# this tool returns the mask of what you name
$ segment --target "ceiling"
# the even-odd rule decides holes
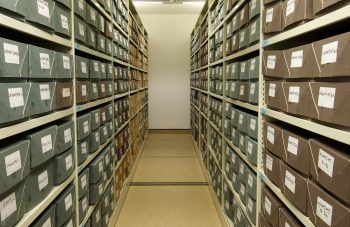
[[[182,1],[176,0],[139,0],[135,1],[135,0],[133,2],[139,14],[199,14],[204,5],[204,1],[196,0],[180,0]],[[176,1],[174,2],[169,3],[171,2],[170,1]]]

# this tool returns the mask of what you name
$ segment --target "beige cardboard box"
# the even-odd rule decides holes
[[[288,0],[283,2],[283,11],[284,29],[290,26],[296,26],[300,24],[313,18],[313,14],[312,3],[314,3],[310,0],[307,1],[303,0]]]
[[[262,20],[263,29],[263,33],[266,34],[273,33],[277,33],[282,31],[284,26],[284,22],[282,19],[282,9],[283,5],[282,2],[277,2],[277,3],[270,6],[264,9],[263,14]]]

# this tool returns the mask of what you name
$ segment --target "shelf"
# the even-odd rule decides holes
[[[141,88],[137,91],[141,91],[149,89],[147,88],[149,87],[144,87],[142,88]]]
[[[199,108],[193,103],[191,101],[191,105],[199,112],[201,112]]]
[[[148,106],[148,101],[142,106],[141,107],[138,111],[138,113],[142,111],[142,109],[146,107],[147,104]]]
[[[208,122],[208,119],[206,115],[205,116],[204,112],[200,111],[200,113]]]
[[[76,173],[76,171],[74,171],[71,176],[67,179],[61,184],[57,186],[55,186],[46,198],[35,207],[25,214],[22,218],[16,225],[17,227],[30,226],[36,219],[38,217],[45,211],[47,207],[49,207],[54,200],[59,196],[61,192],[63,192],[70,183],[72,183],[75,177]]]
[[[290,211],[306,226],[311,227],[315,227],[315,225],[311,222],[309,218],[307,217],[296,208],[291,202],[287,200],[283,194],[281,193],[280,189],[273,184],[267,177],[264,173],[259,171],[259,176],[262,181],[267,185],[282,202],[288,207],[289,211]]]
[[[92,49],[83,45],[76,43],[75,44],[75,49],[83,52],[94,56],[108,61],[112,61],[112,56],[109,56],[98,51]]]
[[[139,128],[139,131],[142,129],[148,120],[148,115],[145,120],[141,125]]]
[[[245,49],[241,50],[238,52],[233,54],[226,57],[225,56],[225,61],[227,61],[239,58],[246,55],[260,50],[260,43],[258,43]]]
[[[125,37],[127,38],[128,36],[127,32],[122,29],[119,24],[118,25],[114,19],[113,20],[113,24],[119,31],[120,32],[121,32],[124,36]]]
[[[134,94],[138,92],[138,90],[133,90],[129,92],[131,93],[129,94]]]
[[[339,9],[318,18],[297,27],[284,32],[280,34],[274,36],[263,41],[263,47],[267,47],[290,39],[301,35],[309,33],[313,31],[319,30],[325,27],[342,21],[350,18],[350,4]]]
[[[111,136],[104,144],[100,145],[98,149],[93,153],[89,155],[85,161],[78,166],[78,174],[86,167],[87,167],[94,158],[101,153],[102,150],[113,140],[114,136]]]
[[[141,68],[134,66],[130,64],[130,67],[137,70],[147,73],[147,71]]]
[[[43,115],[45,116],[35,118],[13,125],[12,125],[5,127],[0,128],[0,140],[4,139],[9,137],[38,127],[57,120],[71,115],[75,112],[73,106],[72,108],[60,111],[55,112],[51,114]]]
[[[230,147],[234,150],[236,154],[238,154],[241,159],[256,173],[257,173],[257,167],[255,166],[248,160],[246,155],[242,153],[240,149],[238,148],[230,141],[225,137],[224,138],[226,143],[229,144]]]
[[[318,134],[332,139],[346,144],[350,145],[350,132],[344,131],[343,130],[337,129],[316,123],[309,120],[307,120],[296,117],[277,111],[272,110],[264,107],[260,107],[261,111],[262,114],[287,123],[298,127]]]
[[[256,105],[255,105],[248,103],[243,102],[236,100],[234,100],[230,98],[224,97],[224,101],[228,102],[234,105],[247,109],[258,113],[259,111],[259,107]]]
[[[202,70],[209,67],[207,66],[209,65],[204,65],[206,66],[203,66],[199,68],[192,70],[191,73]]]
[[[234,196],[234,198],[241,208],[241,209],[246,217],[246,218],[248,221],[251,227],[252,226],[257,226],[255,225],[254,225],[252,221],[251,221],[246,209],[246,206],[245,205],[241,200],[238,193],[235,191],[230,180],[227,178],[226,173],[224,173],[224,177],[230,189]]]
[[[219,129],[213,122],[209,120],[210,121],[208,121],[211,126],[216,130],[214,131],[218,131],[216,132],[223,137],[223,135],[221,131]]]
[[[129,95],[129,92],[125,92],[125,93],[114,95],[114,99],[118,99]]]
[[[2,26],[16,31],[25,34],[48,41],[48,42],[52,42],[58,45],[70,48],[72,48],[72,40],[66,39],[56,35],[47,32],[43,30],[29,24],[20,21],[5,15],[4,14],[0,14],[0,26]]]
[[[219,95],[209,92],[208,92],[209,95],[222,100],[225,98],[221,95]]]
[[[211,66],[212,66],[220,64],[224,62],[225,60],[225,58],[220,58],[222,59],[213,62],[208,65]]]
[[[200,92],[207,94],[208,94],[208,92],[204,90],[190,86],[192,87],[190,88]]]
[[[217,159],[216,155],[214,151],[211,146],[212,145],[208,145],[209,152],[210,152],[214,159],[214,160],[216,163],[221,172],[222,172],[222,166]],[[198,145],[197,146],[198,148]]]
[[[147,58],[148,56],[147,55],[135,41],[131,39],[129,39],[132,43],[135,47],[136,45],[136,47],[140,52],[141,50],[141,53],[145,55]]]
[[[120,126],[114,134],[115,136],[119,134],[129,123],[129,121],[127,121],[121,126]]]
[[[103,8],[102,7],[96,0],[90,0],[90,1],[100,12],[101,13],[102,13],[104,17],[108,19],[110,21],[112,21],[112,17],[111,17],[110,13],[109,13]],[[112,6],[112,3],[111,4]]]
[[[113,57],[113,62],[124,66],[128,67],[131,65],[129,63],[122,61]]]
[[[91,102],[85,104],[79,105],[76,106],[76,112],[78,112],[92,108],[111,101],[113,100],[113,97],[108,97],[103,99],[102,99]]]

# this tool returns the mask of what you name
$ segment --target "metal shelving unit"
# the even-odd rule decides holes
[[[91,102],[85,103],[87,104],[77,105],[76,108],[76,112],[78,112],[92,108],[97,106],[100,105],[104,104],[113,100],[115,98],[112,96],[110,97],[109,97],[98,100]]]

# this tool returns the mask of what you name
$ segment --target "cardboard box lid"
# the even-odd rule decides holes
[[[279,214],[279,226],[283,226],[297,227],[301,227],[304,225],[300,223],[300,222],[289,210],[285,208],[281,208]]]
[[[263,166],[264,172],[265,174],[271,182],[273,182],[282,192],[282,186],[283,182],[281,172],[281,163],[280,159],[269,152],[265,149],[263,149],[263,162],[264,160]]]
[[[266,218],[272,226],[278,226],[279,222],[279,209],[284,206],[283,205],[277,197],[265,186],[261,188],[261,202],[262,212]]]

